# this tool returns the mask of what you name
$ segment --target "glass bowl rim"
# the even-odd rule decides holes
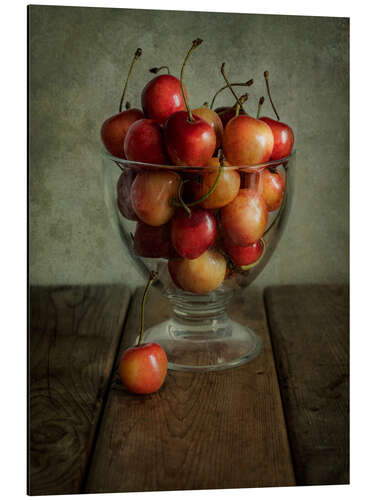
[[[177,171],[197,171],[212,169],[216,169],[216,166],[199,166],[177,165],[170,165],[154,164],[142,162],[131,161],[123,158],[119,158],[110,154],[106,148],[102,144],[102,156],[112,161],[125,167],[136,169],[145,167],[149,169],[161,169]],[[289,161],[296,155],[296,149],[293,149],[290,155],[280,159],[268,161],[260,164],[239,166],[227,165],[224,167],[228,170],[237,170],[249,172],[262,170],[267,167],[276,167]]]

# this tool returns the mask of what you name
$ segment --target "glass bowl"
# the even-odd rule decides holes
[[[251,283],[265,267],[276,247],[285,225],[290,207],[295,167],[295,151],[287,158],[251,166],[226,166],[224,169],[238,171],[241,181],[241,188],[261,193],[266,171],[280,170],[285,180],[285,188],[282,202],[278,209],[269,212],[266,228],[258,242],[259,256],[249,265],[236,265],[223,247],[223,238],[227,238],[222,223],[223,209],[209,211],[216,221],[216,238],[205,257],[194,260],[180,258],[170,240],[171,221],[155,232],[153,228],[137,220],[130,194],[137,176],[154,179],[165,176],[172,178],[177,175],[180,183],[184,179],[182,199],[184,199],[186,186],[193,181],[199,184],[209,169],[218,171],[218,167],[193,167],[139,163],[114,157],[102,150],[102,169],[104,184],[105,200],[113,226],[123,242],[125,253],[131,263],[147,281],[151,271],[156,271],[159,276],[154,286],[171,301],[174,313],[171,318],[146,330],[144,337],[144,342],[158,342],[165,350],[169,361],[168,368],[174,370],[197,371],[221,370],[238,366],[256,357],[261,352],[261,339],[255,332],[227,317],[226,306],[233,296]],[[158,212],[158,203],[165,203],[164,185],[155,183],[154,190],[149,198],[152,214]],[[213,265],[215,277],[220,276],[213,286],[219,285],[208,293],[199,293],[211,271]],[[174,216],[184,208],[173,208]],[[194,275],[190,275],[190,268],[195,266]],[[216,273],[217,261],[221,272]],[[175,275],[173,280],[169,270]],[[141,246],[145,244],[146,250]]]

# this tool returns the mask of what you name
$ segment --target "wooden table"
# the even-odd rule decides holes
[[[117,376],[118,359],[123,349],[132,342],[138,327],[140,290],[131,298],[125,286],[31,288],[30,294],[29,389],[29,493],[33,495],[168,490],[333,484],[349,483],[348,362],[349,291],[347,286],[313,286],[269,287],[264,294],[256,289],[248,289],[231,304],[230,315],[238,321],[251,327],[261,335],[264,347],[260,356],[246,365],[223,372],[201,373],[169,372],[165,384],[158,393],[148,396],[133,396],[124,390]],[[161,321],[170,315],[170,305],[152,289],[147,308],[146,327]]]

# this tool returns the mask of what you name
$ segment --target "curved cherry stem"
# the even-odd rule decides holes
[[[237,110],[237,107],[239,110],[239,106],[237,102],[236,104],[229,108],[221,111],[217,113],[219,116],[223,115],[229,111],[230,110]],[[239,98],[239,100],[242,104],[247,101],[248,97],[248,94],[247,93],[243,95]]]
[[[220,162],[218,173],[213,185],[211,187],[208,192],[199,199],[192,202],[188,203],[183,202],[182,198],[180,198],[180,194],[184,183],[189,182],[189,178],[183,181],[182,180],[179,186],[178,192],[179,200],[171,199],[170,203],[172,206],[181,207],[185,208],[190,215],[191,213],[189,207],[198,205],[207,199],[212,193],[215,190],[221,176],[224,165],[224,156],[221,150],[219,157],[219,164]]]
[[[241,109],[245,112],[245,111],[243,108],[242,104],[234,91],[226,75],[224,70],[225,64],[225,62],[223,62],[221,68],[221,72],[224,79],[227,85],[227,86],[230,90],[235,98],[237,103]]]
[[[157,278],[158,277],[158,273],[154,271],[151,271],[150,276],[143,295],[141,306],[141,321],[140,325],[139,338],[138,342],[137,347],[141,346],[143,340],[144,330],[144,312],[146,299],[149,291],[153,283]]]
[[[131,73],[136,62],[142,54],[142,49],[138,48],[135,53],[130,67],[128,73],[127,77],[123,91],[120,102],[119,109],[120,114],[122,110],[123,103],[127,89],[128,84]]]
[[[239,98],[239,102],[242,104],[247,101],[248,97],[248,95],[247,93],[245,94]],[[239,116],[240,108],[239,104],[237,102],[235,105],[235,115],[236,117]]]
[[[192,45],[187,54],[185,58],[181,69],[180,76],[180,80],[182,92],[185,104],[188,114],[188,119],[191,123],[195,121],[194,119],[186,97],[184,89],[183,80],[184,71],[187,61],[194,49],[200,45],[203,41],[202,39],[198,38],[192,42]]]
[[[210,109],[213,109],[213,107],[215,100],[220,93],[226,89],[229,88],[228,85],[225,85],[217,91],[212,100],[210,105]],[[251,78],[249,81],[241,83],[231,83],[231,86],[251,86],[254,82],[253,78],[252,80]]]
[[[170,74],[170,70],[168,66],[166,65],[159,67],[154,67],[149,69],[150,72],[156,74],[163,69],[166,69],[169,76]]]
[[[264,76],[266,83],[267,91],[270,102],[274,112],[276,116],[278,121],[280,121],[280,118],[278,114],[274,104],[271,97],[269,83],[269,72],[267,71],[264,72]]]
[[[189,217],[191,217],[191,211],[187,204],[184,201],[182,197],[182,189],[185,183],[189,182],[189,179],[184,179],[180,184],[178,190],[178,199],[181,205],[185,210],[188,214]]]
[[[263,96],[259,99],[258,106],[257,115],[257,119],[259,119],[262,106],[263,106],[265,98]]]

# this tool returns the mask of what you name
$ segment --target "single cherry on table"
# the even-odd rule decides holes
[[[164,350],[159,344],[152,342],[143,344],[144,322],[144,311],[146,298],[149,290],[153,282],[157,277],[157,273],[151,272],[150,278],[146,286],[142,301],[141,310],[141,323],[138,344],[125,350],[121,358],[119,365],[119,375],[122,383],[128,391],[137,394],[150,394],[158,391],[163,384],[167,375],[168,363],[167,356]]]

